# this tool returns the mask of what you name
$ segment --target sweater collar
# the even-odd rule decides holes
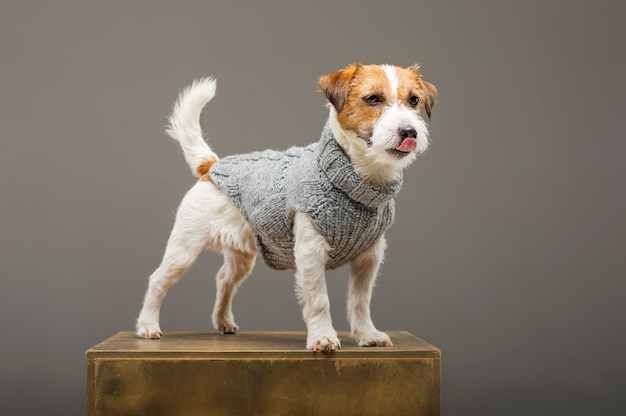
[[[397,195],[401,188],[402,184],[402,177],[388,186],[382,187],[370,184],[366,182],[355,172],[349,159],[339,144],[334,137],[328,121],[325,126],[319,143],[320,147],[319,151],[318,162],[320,167],[334,186],[340,189],[355,201],[371,208],[377,207],[383,203],[392,199]]]

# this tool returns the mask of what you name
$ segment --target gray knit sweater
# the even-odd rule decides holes
[[[336,268],[352,260],[377,241],[394,221],[395,205],[393,198],[400,190],[402,181],[400,180],[388,187],[377,187],[363,181],[355,172],[347,157],[335,139],[327,122],[319,142],[303,147],[293,147],[283,152],[270,150],[226,157],[213,165],[210,171],[211,180],[228,194],[238,209],[250,225],[255,235],[258,248],[267,264],[274,269],[295,269],[294,252],[294,238],[292,230],[294,212],[299,211],[309,214],[313,222],[326,238],[330,246],[328,268]]]

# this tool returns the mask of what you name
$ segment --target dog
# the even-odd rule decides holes
[[[217,289],[212,321],[217,330],[225,334],[238,332],[231,306],[236,289],[251,272],[259,252],[268,265],[276,269],[295,269],[296,292],[307,328],[306,349],[330,353],[342,347],[332,323],[324,271],[346,264],[351,265],[347,309],[351,337],[361,346],[391,346],[392,342],[387,334],[376,329],[370,315],[370,302],[375,281],[386,247],[385,232],[394,220],[395,210],[394,198],[402,184],[402,173],[429,145],[428,127],[421,114],[423,109],[429,119],[437,97],[437,87],[423,79],[419,65],[405,67],[354,63],[336,72],[319,77],[318,84],[328,102],[329,116],[319,141],[305,147],[293,147],[284,152],[266,151],[219,158],[204,140],[199,119],[203,108],[215,95],[216,81],[211,78],[197,80],[180,94],[170,118],[167,132],[183,149],[185,160],[198,180],[182,199],[161,264],[150,277],[142,308],[136,322],[136,333],[139,338],[160,339],[163,335],[159,323],[160,308],[168,289],[180,279],[204,249],[220,252],[225,259],[216,276]]]

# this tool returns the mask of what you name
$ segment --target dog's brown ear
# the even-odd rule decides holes
[[[319,88],[325,95],[328,100],[334,107],[338,113],[341,111],[345,103],[349,86],[358,68],[361,64],[357,62],[345,68],[332,74],[321,76],[318,81]]]
[[[422,76],[421,71],[421,65],[417,63],[416,63],[412,65],[408,68],[414,72],[420,77]]]
[[[437,100],[438,93],[436,87],[432,84],[426,81],[422,81],[424,88],[425,92],[424,107],[427,115],[430,120],[431,117],[431,110]]]
[[[420,64],[415,63],[408,68],[413,71],[418,77],[419,82],[423,85],[425,96],[423,102],[424,107],[427,115],[430,120],[431,117],[431,110],[437,100],[438,93],[436,87],[432,84],[423,80],[422,77],[421,68]]]

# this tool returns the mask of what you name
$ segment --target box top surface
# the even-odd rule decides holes
[[[87,350],[87,357],[94,356],[100,357],[115,356],[151,357],[160,356],[164,358],[184,355],[199,358],[227,359],[258,358],[321,358],[327,356],[338,358],[440,358],[440,350],[405,331],[387,331],[394,344],[390,347],[360,347],[350,338],[348,332],[338,332],[343,348],[332,353],[315,353],[305,349],[306,332],[240,332],[234,335],[225,335],[213,332],[201,332],[179,331],[166,332],[161,340],[140,339],[132,331],[123,331]]]

